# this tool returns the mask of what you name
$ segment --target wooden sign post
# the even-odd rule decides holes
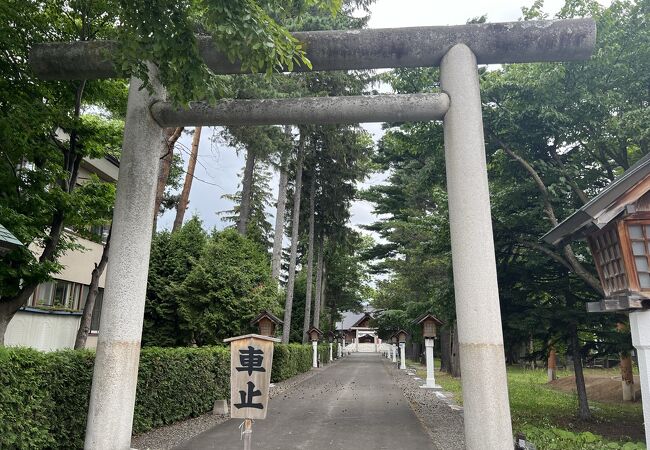
[[[254,334],[240,336],[226,339],[223,342],[229,342],[231,349],[231,396],[230,400],[231,408],[231,418],[240,418],[244,419],[242,434],[242,438],[244,442],[244,450],[251,449],[252,419],[266,419],[273,357],[273,342],[280,342],[280,339]]]

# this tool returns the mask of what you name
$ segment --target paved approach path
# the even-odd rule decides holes
[[[292,390],[270,400],[267,419],[254,422],[252,436],[253,448],[278,450],[297,449],[337,449],[376,450],[380,449],[421,450],[434,449],[431,439],[411,408],[401,391],[387,372],[379,354],[353,353],[298,385]],[[178,449],[213,449],[226,450],[243,448],[238,427],[242,421],[233,419],[220,424],[186,442]]]

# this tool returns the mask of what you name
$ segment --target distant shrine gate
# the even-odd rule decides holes
[[[512,448],[513,440],[509,408],[486,165],[477,64],[585,60],[591,55],[595,44],[596,26],[592,19],[533,21],[455,26],[308,32],[294,34],[306,47],[314,71],[439,66],[442,93],[269,100],[229,100],[212,107],[197,102],[188,110],[177,110],[166,101],[164,89],[157,80],[155,65],[150,64],[150,78],[154,91],[150,94],[139,79],[131,79],[109,259],[116,262],[108,268],[85,440],[85,448],[129,450],[130,446],[153,219],[153,210],[160,148],[164,142],[163,127],[189,126],[350,123],[443,120],[454,281],[461,360],[466,447],[471,450]],[[100,55],[111,54],[115,42],[77,42],[38,45],[29,57],[33,70],[45,79],[92,79],[118,76],[111,61]],[[213,72],[220,74],[240,74],[240,66],[228,62],[207,40],[200,47],[202,56]]]

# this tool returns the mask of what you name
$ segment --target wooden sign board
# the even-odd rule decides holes
[[[224,342],[230,342],[231,352],[231,418],[254,419],[266,419],[273,355],[273,343],[280,339],[254,334],[225,339]]]

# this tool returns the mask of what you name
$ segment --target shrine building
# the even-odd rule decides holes
[[[382,352],[382,341],[378,335],[377,328],[371,325],[372,319],[378,316],[379,312],[372,308],[368,308],[364,311],[360,313],[347,311],[342,314],[342,320],[336,324],[336,330],[344,337],[344,348],[349,352]]]

